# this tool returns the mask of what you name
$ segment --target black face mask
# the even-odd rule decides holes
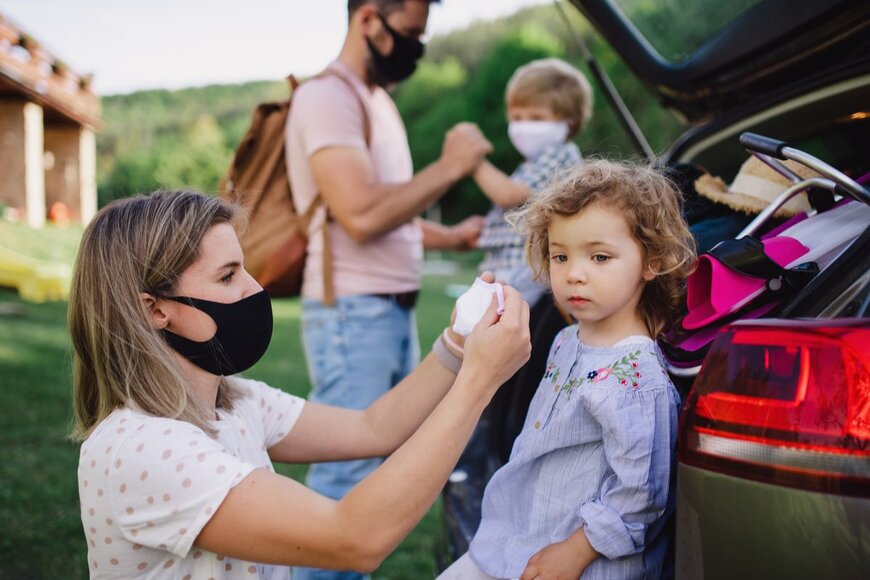
[[[424,44],[416,39],[400,34],[389,25],[383,15],[378,14],[385,28],[392,38],[394,47],[389,55],[384,55],[380,53],[370,40],[366,37],[367,42],[371,56],[370,81],[382,86],[399,82],[411,76],[417,67],[417,62],[424,54]]]
[[[197,342],[163,329],[162,333],[170,347],[197,366],[214,375],[230,375],[245,371],[254,365],[264,354],[270,343],[273,327],[271,303],[267,292],[265,290],[233,303],[221,303],[189,297],[167,297],[177,302],[189,305],[209,315],[215,322],[217,329],[214,336],[205,342]]]

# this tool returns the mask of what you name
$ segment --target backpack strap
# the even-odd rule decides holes
[[[323,242],[323,261],[324,303],[328,306],[335,306],[335,297],[333,273],[333,263],[330,239],[328,233],[328,223],[331,219],[328,206],[326,209],[326,216],[322,230]],[[327,69],[311,78],[335,77],[345,84],[357,100],[362,113],[364,128],[364,137],[367,148],[371,145],[371,126],[367,108],[351,81],[342,74],[332,69]],[[321,205],[325,205],[321,193],[318,193],[305,213],[302,218],[303,231],[307,232],[315,212]],[[292,75],[288,79],[294,89],[299,84]]]
[[[364,139],[368,148],[371,143],[371,126],[367,108],[365,105],[352,81],[343,74],[331,68],[328,68],[312,78],[320,78],[331,77],[336,78],[343,82],[355,97],[360,107],[362,113],[364,128]]]

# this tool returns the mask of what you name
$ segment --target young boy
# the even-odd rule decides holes
[[[533,198],[556,176],[582,163],[580,151],[572,139],[581,132],[590,119],[593,99],[590,84],[580,71],[560,59],[548,58],[533,61],[517,69],[507,84],[505,95],[510,140],[525,159],[510,176],[484,160],[472,176],[493,204],[485,219],[478,245],[486,254],[478,270],[494,272],[497,280],[504,281],[518,290],[530,306],[530,327],[532,334],[532,352],[530,360],[498,391],[492,409],[500,408],[502,399],[510,406],[527,407],[545,369],[549,347],[556,334],[568,324],[543,286],[536,281],[524,256],[525,237],[505,221],[505,212]],[[522,424],[507,419],[497,412],[486,412],[479,426],[474,440],[485,440],[487,433],[498,433],[496,440],[507,442],[495,451],[501,463],[507,461],[512,441],[519,433]],[[471,449],[459,463],[470,470],[481,469]],[[489,465],[484,468],[491,473],[499,465]]]
[[[472,176],[493,205],[487,216],[477,245],[486,252],[479,271],[492,271],[496,277],[518,289],[532,308],[544,294],[544,288],[535,281],[523,257],[524,237],[517,233],[504,219],[505,211],[526,202],[530,196],[538,192],[556,175],[580,163],[581,157],[579,149],[571,140],[582,131],[591,116],[592,92],[588,81],[580,71],[560,59],[548,58],[531,62],[515,70],[506,88],[506,99],[509,137],[512,143],[525,159],[509,177],[487,161],[482,162]]]

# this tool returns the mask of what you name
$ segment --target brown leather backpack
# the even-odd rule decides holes
[[[227,172],[220,184],[220,197],[241,207],[247,219],[238,233],[245,260],[246,269],[272,297],[295,296],[300,294],[308,240],[307,233],[311,219],[322,202],[322,197],[319,193],[301,216],[294,205],[286,164],[285,145],[285,130],[292,99],[292,92],[299,85],[292,75],[287,78],[291,88],[291,97],[282,101],[259,104],[254,111],[251,124],[236,150]],[[331,258],[327,227],[323,227],[324,245],[324,303],[334,304]],[[316,76],[334,76],[347,84],[356,96],[356,91],[345,76],[328,69]],[[360,99],[364,119],[366,144],[369,142],[369,121],[366,108]]]

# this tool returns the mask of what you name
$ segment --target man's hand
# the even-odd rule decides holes
[[[484,159],[493,149],[491,144],[483,135],[478,127],[472,123],[464,122],[456,125],[445,135],[440,161],[453,178],[457,180],[472,173]]]
[[[450,235],[454,239],[453,250],[462,251],[477,247],[477,242],[482,230],[484,222],[484,216],[472,215],[450,228]]]
[[[538,552],[530,558],[524,571],[519,580],[577,580],[583,573],[587,567],[598,555],[589,543],[584,531],[580,529],[564,541],[547,546]]]

